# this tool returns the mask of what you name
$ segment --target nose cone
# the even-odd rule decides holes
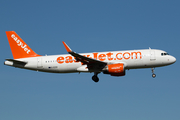
[[[170,60],[172,64],[176,62],[176,58],[172,56]]]

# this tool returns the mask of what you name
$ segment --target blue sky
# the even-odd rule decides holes
[[[51,119],[56,120],[81,120],[79,119],[88,120],[117,120],[121,119],[126,120],[130,120],[134,119],[141,120],[179,120],[180,116],[180,99],[179,62],[180,20],[180,9],[178,0],[135,0],[122,1],[110,0],[95,0],[87,1],[75,0],[64,1],[60,0],[42,1],[33,0],[29,1],[17,0],[16,1],[10,0],[6,1],[0,0],[0,30],[1,42],[0,47],[1,51],[0,64],[1,69],[0,72],[1,77],[0,82],[0,119],[5,120],[10,120],[14,119],[23,120],[47,120]],[[96,84],[91,79],[92,73],[57,74],[37,72],[4,66],[3,63],[6,58],[12,58],[12,56],[5,32],[13,30],[17,32],[26,43],[37,53],[42,55],[65,54],[67,53],[62,43],[64,41],[75,51],[80,53],[85,52],[128,50],[131,49],[146,49],[151,48],[164,50],[177,58],[176,64],[160,68],[156,68],[155,72],[157,76],[155,79],[151,78],[151,69],[142,69],[126,71],[126,76],[122,77],[114,77],[107,75],[99,74],[100,82]]]

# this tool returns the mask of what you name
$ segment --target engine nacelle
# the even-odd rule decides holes
[[[110,64],[104,67],[106,68],[103,69],[103,73],[106,74],[110,74],[112,76],[124,76],[125,74],[124,64],[120,63],[118,64]]]

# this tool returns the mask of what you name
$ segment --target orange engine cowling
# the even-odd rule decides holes
[[[103,69],[103,73],[106,74],[110,74],[112,76],[124,76],[125,74],[124,64],[120,63],[118,64],[110,64],[108,65]]]

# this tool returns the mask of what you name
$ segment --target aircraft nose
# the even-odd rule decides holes
[[[175,63],[176,62],[176,58],[172,56],[170,61],[173,63]]]

